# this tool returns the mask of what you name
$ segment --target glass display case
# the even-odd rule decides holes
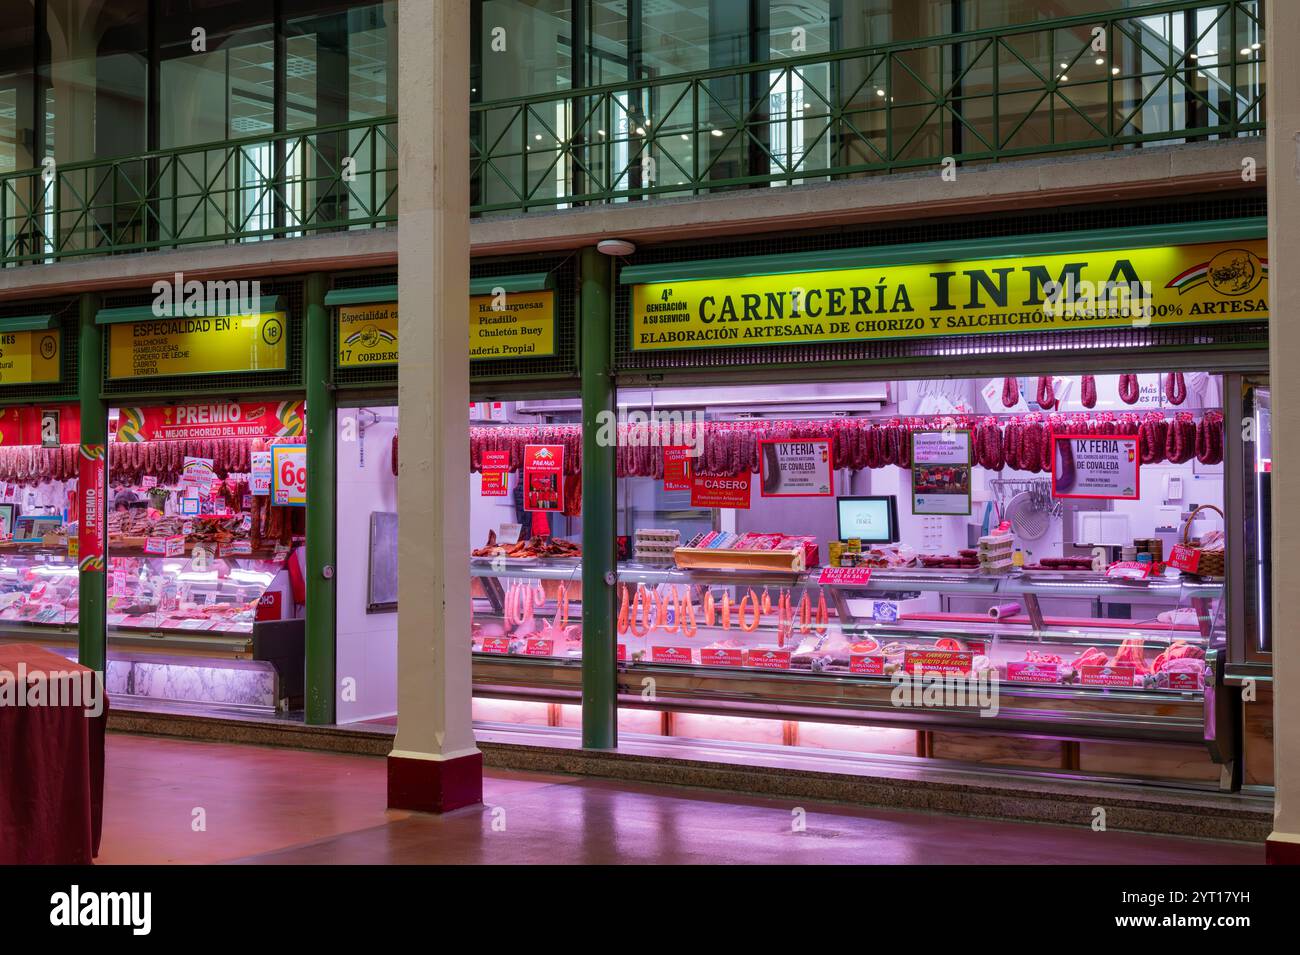
[[[576,558],[471,558],[472,643],[474,651],[481,654],[581,660],[582,601],[581,560]]]
[[[822,572],[780,574],[695,570],[626,564],[619,569],[619,640],[630,663],[799,672],[814,675],[890,678],[896,673],[997,677],[1007,689],[1045,686],[1089,692],[1199,693],[1204,687],[1204,651],[1225,636],[1221,582],[1185,580],[1176,575],[1126,581],[1087,571],[1021,572],[994,575],[962,570],[872,570],[866,582],[818,582]]]
[[[21,630],[29,626],[50,628],[57,627],[75,627],[78,617],[78,562],[68,555],[66,546],[6,542],[0,546],[0,628],[7,630]]]
[[[200,632],[218,634],[251,634],[258,602],[283,563],[270,558],[194,556],[193,552],[175,558],[150,555],[111,557],[108,563],[108,623],[109,629]]]

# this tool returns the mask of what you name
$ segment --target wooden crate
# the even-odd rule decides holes
[[[674,550],[674,557],[677,567],[683,569],[703,569],[780,572],[802,572],[806,570],[804,551],[800,549],[762,551],[718,548],[699,548],[679,547]]]

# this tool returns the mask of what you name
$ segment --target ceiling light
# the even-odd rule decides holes
[[[715,137],[723,137],[723,132],[719,129],[712,129],[711,134]]]
[[[1112,67],[1111,71],[1112,75],[1118,75],[1120,72],[1120,68],[1116,66],[1117,67]]]
[[[628,240],[616,239],[605,239],[597,243],[597,251],[608,256],[625,256],[633,254],[636,250],[635,244]]]
[[[876,95],[879,97],[883,97],[886,95],[884,89],[877,88]]]
[[[1099,66],[1104,65],[1105,60],[1101,57],[1095,58],[1095,65]]]

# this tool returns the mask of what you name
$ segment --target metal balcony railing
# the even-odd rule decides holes
[[[1101,13],[731,67],[471,105],[472,208],[476,216],[845,179],[927,167],[964,166],[1029,156],[1121,149],[1259,134],[1264,129],[1263,0],[1181,0]],[[231,243],[385,226],[397,220],[397,117],[164,150],[129,157],[62,164],[0,175],[0,267],[38,264],[87,255]]]
[[[476,213],[512,212],[841,179],[944,165],[966,165],[1034,155],[1126,148],[1248,135],[1263,130],[1263,12],[1261,0],[1185,0],[846,51],[784,58],[735,67],[473,105],[470,150]]]
[[[382,226],[397,221],[397,120],[386,118],[245,139],[157,151],[124,158],[59,164],[0,176],[0,266],[16,266],[52,262],[77,256],[161,249],[200,244],[223,244]]]

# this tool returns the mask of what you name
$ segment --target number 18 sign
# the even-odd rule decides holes
[[[277,505],[306,506],[306,448],[302,445],[274,445],[272,449],[272,485],[271,490],[272,502]]]

